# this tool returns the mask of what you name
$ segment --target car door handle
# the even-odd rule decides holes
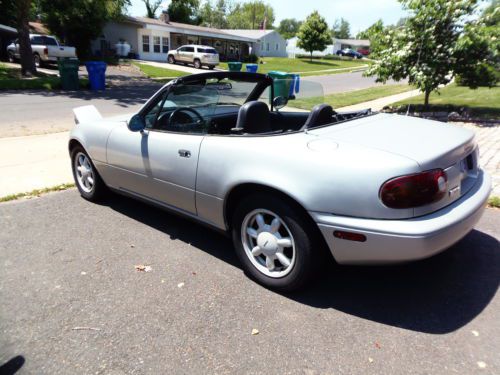
[[[191,152],[187,150],[182,149],[178,151],[180,157],[184,157],[189,158],[191,156]]]

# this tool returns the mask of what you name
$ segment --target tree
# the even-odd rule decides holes
[[[465,38],[476,38],[475,28],[466,27],[471,23],[470,19],[477,7],[477,0],[399,0],[409,15],[404,25],[398,28],[388,30],[381,45],[381,50],[376,51],[379,58],[367,71],[367,75],[376,75],[379,82],[385,82],[389,79],[400,80],[408,78],[409,83],[418,87],[425,95],[425,105],[428,106],[430,93],[438,90],[440,85],[448,84],[457,73],[474,74],[474,72],[464,71],[464,67],[475,66],[483,62],[488,54],[488,49],[481,51],[473,50],[473,43],[468,43]]]
[[[370,26],[365,30],[360,32],[356,35],[356,39],[366,39],[370,40],[374,37],[379,35],[383,33],[384,29],[384,25],[382,20],[380,19]]]
[[[79,57],[84,58],[90,56],[90,42],[101,35],[102,29],[107,22],[121,16],[126,6],[130,4],[129,0],[89,0],[83,1],[61,0],[39,0],[41,5],[42,19],[49,29],[67,44],[75,46]]]
[[[331,31],[331,35],[333,38],[344,39],[349,39],[350,37],[350,25],[348,21],[343,18],[339,18],[341,19],[336,19],[334,23]]]
[[[214,5],[208,0],[207,0],[200,9],[198,16],[199,16],[202,25],[208,27],[212,27],[220,29],[224,29],[228,28],[227,16],[228,10],[228,6],[225,0],[218,0]]]
[[[29,34],[30,33],[29,22],[31,7],[31,0],[16,0],[15,7],[17,15],[17,21],[18,39],[20,56],[21,68],[21,74],[28,77],[36,74],[36,68],[33,56]]]
[[[333,41],[325,19],[315,10],[313,13],[309,15],[305,21],[301,26],[298,33],[298,41],[297,46],[309,52],[312,60],[312,55],[314,50],[322,51]]]
[[[231,10],[227,18],[230,29],[260,29],[264,28],[268,29],[272,29],[275,18],[274,9],[269,5],[260,0],[255,0],[255,1],[243,3],[237,3]]]
[[[288,39],[292,38],[296,36],[302,24],[302,21],[299,21],[294,18],[290,18],[286,19],[282,19],[277,29],[278,32],[282,35],[284,39]]]
[[[151,18],[156,18],[156,13],[162,3],[162,0],[142,0],[144,3],[146,7],[146,17]]]
[[[200,4],[199,0],[171,0],[167,10],[171,21],[182,23],[191,24],[199,24],[198,12]]]

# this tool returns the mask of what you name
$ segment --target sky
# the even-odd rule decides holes
[[[351,24],[351,33],[354,35],[358,32],[367,28],[379,19],[383,20],[385,24],[395,24],[404,14],[400,4],[397,0],[263,0],[274,8],[276,19],[274,25],[277,27],[281,19],[288,18],[295,18],[301,20],[305,19],[313,10],[318,10],[322,16],[326,18],[327,22],[331,26],[336,18],[345,18]],[[144,16],[146,12],[144,4],[142,0],[131,0],[132,5],[128,10],[129,14],[133,16]],[[169,1],[164,1],[164,6],[168,6]],[[249,0],[238,0],[244,2]]]

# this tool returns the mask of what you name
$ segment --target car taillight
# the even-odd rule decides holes
[[[394,208],[411,208],[426,205],[437,201],[441,199],[446,195],[447,189],[447,177],[445,173],[442,169],[435,169],[415,174],[398,177],[385,182],[380,189],[380,197],[382,201],[387,207]]]
[[[44,49],[44,54],[47,55],[48,55],[48,49],[46,46]]]

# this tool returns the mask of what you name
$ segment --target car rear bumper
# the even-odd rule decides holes
[[[474,187],[458,200],[450,205],[431,214],[415,218],[403,220],[379,220],[337,216],[330,214],[314,212],[310,212],[322,233],[336,261],[341,264],[382,264],[404,262],[427,258],[447,249],[471,231],[481,217],[486,205],[491,189],[491,180],[487,173],[480,171],[477,182]],[[346,231],[366,236],[366,242],[357,242],[334,237],[334,231]]]

